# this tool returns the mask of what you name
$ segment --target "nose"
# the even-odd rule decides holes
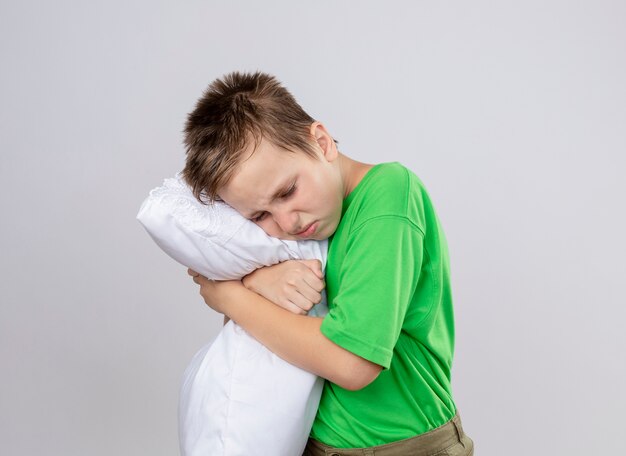
[[[273,213],[273,217],[276,224],[280,227],[283,232],[293,234],[296,230],[300,229],[298,222],[298,214],[294,211],[286,211],[277,211]]]

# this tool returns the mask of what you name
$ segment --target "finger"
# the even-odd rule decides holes
[[[321,302],[321,296],[320,292],[305,280],[304,278],[296,289],[303,296],[310,302],[314,305]],[[315,278],[314,277],[313,282],[319,282],[319,279]]]
[[[309,299],[298,291],[299,290],[294,289],[290,295],[286,298],[292,303],[301,309],[305,311],[309,311],[313,307],[314,303]]]
[[[323,278],[322,266],[320,260],[315,259],[313,260],[301,260],[301,262],[305,264],[310,270],[314,272],[317,277],[321,279]]]
[[[210,282],[207,278],[199,274],[195,275],[197,276],[193,276],[192,280],[196,283],[200,285],[206,284],[206,283]]]
[[[286,299],[281,302],[280,307],[281,307],[290,312],[296,314],[302,315],[306,315],[308,311],[300,307],[293,302],[287,299]]]
[[[325,287],[325,281],[312,274],[305,274],[302,278],[303,281],[311,288],[318,293],[322,293],[321,292]]]

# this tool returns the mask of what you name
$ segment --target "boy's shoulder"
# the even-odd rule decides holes
[[[415,192],[421,193],[423,189],[423,183],[415,173],[405,166],[398,162],[388,162],[375,165],[368,172],[359,185],[359,187],[363,187],[363,198],[371,199],[390,200],[396,201],[403,198],[409,198],[412,196],[416,196]]]
[[[408,168],[399,162],[384,162],[374,165],[370,170],[371,174],[376,177],[376,181],[382,181],[400,179],[405,179],[409,172]]]

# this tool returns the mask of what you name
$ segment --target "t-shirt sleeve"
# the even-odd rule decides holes
[[[419,278],[423,255],[423,232],[403,216],[384,216],[366,221],[351,233],[339,277],[338,290],[321,327],[322,333],[333,342],[357,355],[388,369],[393,355],[393,349],[398,339],[409,304]]]

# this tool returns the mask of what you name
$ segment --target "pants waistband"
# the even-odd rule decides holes
[[[428,456],[433,454],[433,450],[447,448],[463,440],[464,433],[459,415],[455,414],[453,418],[445,424],[426,433],[410,438],[378,446],[363,448],[334,448],[310,438],[307,445],[304,455],[321,456],[354,456],[358,455],[365,456],[395,456],[409,454],[413,456]]]

